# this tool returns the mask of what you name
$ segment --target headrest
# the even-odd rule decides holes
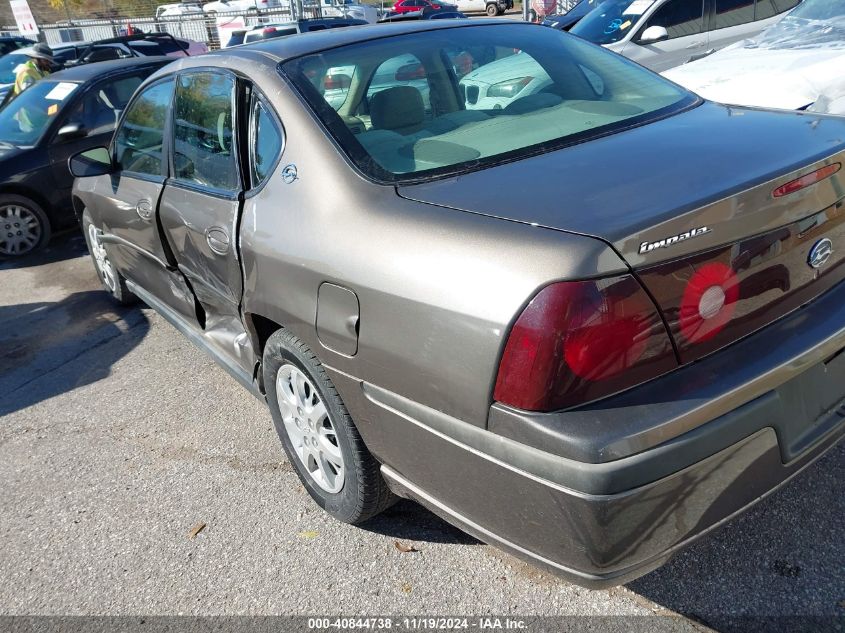
[[[370,104],[370,112],[373,129],[382,129],[412,132],[422,124],[425,114],[422,97],[419,90],[410,86],[396,86],[377,92],[372,98]]]

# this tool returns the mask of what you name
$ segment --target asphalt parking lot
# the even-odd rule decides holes
[[[676,557],[665,567],[625,587],[592,592],[557,579],[470,538],[411,502],[402,502],[361,528],[335,523],[312,504],[285,459],[264,407],[149,308],[116,309],[101,290],[79,234],[56,237],[48,250],[20,264],[0,264],[0,514],[0,613],[5,614],[498,614],[531,615],[669,614],[679,630],[748,630],[749,624],[736,616],[824,616],[812,630],[841,626],[845,612],[845,446],[839,445],[790,484],[730,524]],[[419,551],[403,553],[393,544],[398,541]],[[206,525],[192,540],[188,535],[202,523]]]

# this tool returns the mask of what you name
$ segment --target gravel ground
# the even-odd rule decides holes
[[[73,234],[56,240],[46,254],[20,265],[0,265],[0,505],[0,614],[358,614],[669,615],[677,630],[747,630],[749,623],[735,616],[826,616],[812,625],[814,629],[837,626],[845,615],[845,447],[840,445],[790,484],[739,519],[673,559],[667,566],[629,585],[605,591],[589,591],[559,580],[472,539],[411,502],[403,502],[361,528],[335,523],[312,504],[286,461],[265,407],[150,309],[116,309],[99,289],[81,238]],[[419,552],[401,553],[393,542],[413,545]],[[206,525],[192,540],[188,534],[200,524]]]

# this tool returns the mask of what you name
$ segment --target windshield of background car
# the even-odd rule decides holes
[[[623,58],[556,30],[525,24],[497,25],[425,31],[348,45],[288,61],[282,67],[339,144],[362,171],[378,181],[409,181],[474,169],[489,164],[532,155],[640,124],[679,110],[697,102],[697,97]]]
[[[24,91],[0,111],[0,139],[18,146],[30,146],[36,143],[50,124],[59,114],[72,95],[79,87],[77,83],[45,80],[41,80]]]
[[[570,32],[588,41],[598,44],[607,44],[619,41],[627,35],[645,12],[653,5],[655,0],[605,0],[585,16],[572,28]]]
[[[7,55],[0,57],[0,84],[11,84],[15,82],[15,69],[20,65],[24,63],[29,59],[26,55],[20,54],[7,54]]]

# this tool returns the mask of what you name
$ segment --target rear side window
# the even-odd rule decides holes
[[[127,112],[122,125],[115,138],[115,159],[121,170],[154,176],[162,176],[162,171],[164,126],[172,99],[174,83],[172,79],[149,87],[132,103]]]
[[[648,20],[643,30],[651,26],[661,26],[667,29],[670,39],[694,35],[700,33],[704,30],[703,24],[704,4],[702,0],[671,0],[657,9]]]
[[[755,4],[754,0],[715,0],[715,22],[714,29],[718,29],[745,24],[754,21],[755,17]]]
[[[283,136],[267,107],[261,100],[255,100],[251,125],[250,158],[252,181],[252,187],[257,187],[266,179],[283,149]]]
[[[238,168],[234,146],[233,123],[233,107],[236,83],[234,77],[223,73],[198,72],[183,75],[179,78],[174,105],[174,174],[177,180],[210,188],[231,191],[238,187]]]

